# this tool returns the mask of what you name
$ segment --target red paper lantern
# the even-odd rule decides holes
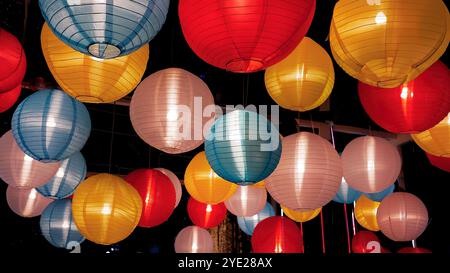
[[[20,43],[16,37],[8,32],[1,28],[0,29],[0,93],[6,92],[11,90],[20,85],[22,81],[26,71],[26,62],[25,53]]]
[[[153,227],[159,225],[167,220],[173,212],[175,206],[176,198],[175,188],[169,178],[160,171],[149,169],[139,169],[132,172],[125,177],[125,180],[131,184],[139,193],[143,202],[142,214],[138,225],[141,227]]]
[[[254,253],[303,253],[303,241],[301,237],[301,233],[295,222],[285,217],[279,216],[272,216],[261,221],[255,228],[251,240],[252,249]]]
[[[380,240],[379,239],[373,232],[363,230],[358,232],[357,232],[353,238],[352,243],[352,249],[353,253],[375,253],[376,249],[375,245],[380,244]],[[380,247],[380,254],[381,252],[381,245]],[[371,243],[371,242],[375,242],[376,243]]]
[[[401,249],[396,253],[413,253],[417,254],[424,253],[431,253],[433,252],[429,250],[424,248],[416,248],[410,247],[406,247]]]
[[[7,92],[0,93],[0,113],[2,113],[10,109],[16,102],[20,95],[21,91],[21,85],[20,85]]]
[[[246,0],[236,1],[211,0],[207,1],[189,0],[182,0],[179,4],[179,15],[182,29],[184,36],[192,50],[202,59],[211,65],[234,72],[253,72],[261,70],[282,60],[298,45],[310,27],[314,15],[316,0],[288,1]]]
[[[431,154],[427,153],[426,154],[426,155],[432,165],[444,171],[449,172],[450,172],[450,157],[445,157],[435,156]]]
[[[445,118],[450,110],[450,74],[446,65],[438,61],[429,68],[414,80],[395,88],[381,88],[372,86],[359,82],[358,89],[359,97],[363,107],[372,120],[385,129],[394,133],[416,133],[424,131],[432,127]]]
[[[190,218],[194,225],[204,228],[212,228],[217,226],[226,218],[227,210],[223,202],[213,205],[200,202],[191,197],[190,197],[188,201],[187,208],[188,214]]]

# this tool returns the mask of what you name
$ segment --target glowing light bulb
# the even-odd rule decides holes
[[[376,25],[377,24],[385,24],[387,22],[387,18],[385,14],[383,14],[385,13],[381,11],[379,12],[378,12],[375,18]]]
[[[206,212],[211,212],[212,210],[212,208],[210,204],[208,204],[206,208]]]
[[[102,211],[101,213],[105,215],[110,215],[112,211],[111,206],[108,204],[104,204],[103,209],[102,207]]]
[[[168,111],[167,116],[167,120],[170,121],[176,121],[178,118],[178,112],[176,110],[172,109]]]
[[[408,87],[404,86],[402,89],[402,91],[400,96],[402,99],[406,99],[408,96]]]
[[[64,177],[64,175],[65,173],[63,169],[58,169],[57,173],[56,174],[57,177],[60,178]]]
[[[56,122],[54,118],[50,117],[47,119],[46,126],[51,127],[56,127]]]

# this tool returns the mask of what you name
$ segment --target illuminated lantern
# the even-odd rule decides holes
[[[72,201],[69,199],[64,199],[55,201],[48,205],[41,215],[40,224],[41,233],[49,243],[58,248],[68,248],[71,242],[82,243],[85,239],[78,230],[73,220],[72,213]]]
[[[45,184],[55,175],[60,167],[60,162],[50,163],[45,163],[35,160],[24,153],[18,146],[15,141],[11,131],[9,131],[0,138],[0,178],[8,184],[14,187],[23,188],[34,188]]]
[[[352,240],[352,252],[355,253],[375,253],[375,248],[371,245],[379,244],[377,245],[381,244],[379,239],[373,232],[367,231],[362,230],[362,231],[357,232],[354,236]],[[370,243],[373,242],[375,243]],[[381,251],[381,246],[380,249]]]
[[[394,192],[395,188],[395,183],[393,184],[384,190],[376,193],[365,193],[366,196],[370,199],[374,201],[380,202],[387,196]]]
[[[426,155],[432,165],[444,171],[449,172],[450,172],[450,157],[440,157],[432,155],[428,153],[426,153]]]
[[[254,253],[303,253],[303,243],[299,229],[293,221],[285,217],[279,216],[272,216],[261,221],[255,228],[251,240],[252,249]]]
[[[190,197],[188,201],[187,208],[188,213],[189,217],[193,223],[193,224],[202,228],[212,228],[217,226],[222,223],[225,218],[227,214],[227,210],[224,203],[220,203],[213,205],[208,204],[199,202],[194,199],[195,198]]]
[[[85,160],[83,156],[79,151],[67,159],[61,162],[61,165],[55,175],[44,185],[36,188],[39,193],[46,197],[56,199],[62,199],[72,195],[77,186],[85,179],[87,168]]]
[[[417,134],[412,134],[411,136],[414,141],[420,148],[426,152],[435,156],[450,157],[450,112],[445,118],[432,128]]]
[[[267,193],[265,189],[256,187],[248,186],[239,186],[234,194],[230,198],[225,201],[225,205],[228,210],[231,213],[237,216],[251,216],[256,214],[263,209],[266,203],[267,197]]]
[[[140,220],[142,208],[142,200],[136,189],[120,177],[108,174],[98,174],[88,178],[77,187],[73,196],[72,203],[72,210],[73,218],[77,227],[81,234],[89,240],[97,244],[108,245],[116,243],[128,237],[133,231]]]
[[[151,146],[169,154],[177,154],[190,151],[201,145],[204,141],[203,134],[203,130],[214,116],[215,112],[214,99],[207,85],[199,78],[193,74],[185,70],[177,68],[169,68],[157,72],[144,79],[139,85],[133,95],[130,106],[130,116],[133,128],[142,140]],[[201,111],[207,112],[209,108],[209,117],[203,117]],[[200,109],[197,114],[194,109]]]
[[[0,27],[0,93],[7,92],[15,88],[20,85],[24,77],[26,70],[26,60],[25,53],[20,43],[16,37]]]
[[[304,210],[302,211],[314,210],[323,206],[329,202],[336,194],[342,181],[342,170],[341,161],[339,155],[330,143],[322,137],[306,132],[301,132],[283,138],[282,142],[283,150],[280,162],[275,170],[266,180],[266,187],[270,195],[279,203],[284,206],[294,210]]]
[[[448,84],[450,81],[450,74],[448,69],[442,62],[438,61],[415,79],[398,87],[386,89],[372,86],[359,82],[358,89],[359,97],[364,109],[373,121],[388,131],[396,133],[417,133],[429,129],[438,123],[447,115],[450,110],[450,88]]]
[[[253,184],[262,180],[271,174],[279,162],[282,149],[278,130],[263,116],[255,112],[244,110],[236,110],[222,116],[213,124],[205,142],[205,148],[206,156],[210,165],[217,174],[228,181],[243,185]]]
[[[286,207],[282,206],[281,207],[285,215],[296,222],[301,222],[301,223],[309,221],[313,219],[321,213],[322,208],[314,209],[316,210],[304,211],[300,211],[292,210]]]
[[[352,203],[360,197],[362,193],[350,187],[346,182],[344,178],[342,178],[342,182],[341,183],[338,191],[336,195],[333,199],[333,201],[340,203],[346,204],[350,204]]]
[[[252,236],[253,233],[255,228],[258,224],[260,222],[267,218],[274,216],[275,216],[275,212],[271,204],[270,203],[266,203],[265,207],[256,214],[251,216],[242,217],[242,216],[237,217],[237,221],[240,228],[243,232],[250,236]]]
[[[330,44],[332,53],[337,63],[351,76],[367,84],[387,88],[397,87],[412,80],[438,60],[445,51],[448,45],[450,36],[449,27],[449,16],[447,8],[442,0],[433,0],[425,2],[421,0],[401,0],[373,1],[361,0],[357,1],[351,0],[344,0],[336,3],[330,29]]]
[[[65,43],[78,51],[95,57],[107,59],[129,54],[135,51],[151,41],[161,28],[165,21],[169,6],[170,0],[126,1],[101,1],[93,0],[73,1],[39,0],[39,5],[44,18],[54,33]]]
[[[268,92],[272,99],[279,105],[284,108],[295,111],[307,111],[315,108],[324,103],[331,93],[334,83],[334,70],[332,60],[326,51],[318,44],[306,36],[290,55],[276,64],[266,69],[265,76],[265,84]]]
[[[53,199],[46,198],[38,193],[34,188],[16,188],[9,185],[6,191],[6,197],[9,208],[16,214],[22,217],[26,217],[28,218],[32,217],[39,216],[50,203],[53,202]]]
[[[426,228],[428,223],[428,214],[427,209],[419,198],[409,193],[401,192],[397,192],[391,194],[382,201],[378,209],[377,216],[377,221],[381,231],[387,237],[394,241],[409,241],[417,239],[422,234]]]
[[[184,182],[186,189],[191,196],[199,202],[210,204],[217,204],[223,202],[232,196],[236,190],[238,186],[235,184],[227,181],[218,176],[211,168],[206,158],[205,152],[200,152],[193,158],[186,169],[184,178]]]
[[[429,250],[424,248],[422,248],[406,247],[401,249],[396,253],[411,254],[420,254],[427,253],[431,253],[433,252]]]
[[[1,93],[0,94],[0,113],[6,112],[8,110],[16,103],[21,93],[21,85],[18,85],[18,86],[8,91]]]
[[[380,204],[379,202],[373,201],[368,198],[364,195],[356,201],[354,211],[355,217],[358,223],[363,227],[368,230],[373,231],[379,231],[380,229],[377,222],[377,211]]]
[[[156,168],[153,170],[157,170],[161,172],[167,176],[173,185],[175,190],[176,198],[175,207],[177,207],[181,199],[182,195],[182,188],[181,183],[177,176],[171,171],[163,168]]]
[[[209,232],[205,229],[195,226],[188,226],[181,230],[176,237],[174,246],[176,253],[212,253],[214,250],[214,243],[212,237]]]
[[[394,184],[401,170],[401,157],[396,147],[388,141],[379,137],[366,136],[353,139],[345,148],[341,155],[343,168],[344,177],[348,185],[357,190],[367,193],[375,193],[383,190]]]
[[[89,113],[84,105],[61,91],[56,89],[45,89],[34,93],[23,100],[16,109],[12,118],[12,130],[15,140],[23,151],[31,157],[37,160],[45,162],[51,162],[63,160],[82,149],[90,134],[91,128],[91,122]]]

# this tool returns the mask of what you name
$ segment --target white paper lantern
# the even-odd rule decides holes
[[[228,210],[231,213],[237,216],[252,216],[256,214],[263,209],[266,204],[267,197],[267,193],[265,188],[256,187],[252,186],[239,186],[236,191],[229,199],[225,201],[225,205]]]
[[[205,229],[195,226],[188,226],[181,230],[176,237],[175,242],[175,253],[212,253],[214,246],[213,240],[209,232]]]

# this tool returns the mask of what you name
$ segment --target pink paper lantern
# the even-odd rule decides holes
[[[213,251],[214,245],[212,237],[209,232],[205,229],[195,226],[188,226],[181,230],[176,237],[175,242],[175,253],[212,253]]]
[[[267,191],[263,188],[252,186],[239,186],[236,191],[229,199],[225,201],[225,205],[229,212],[237,216],[253,216],[259,212],[265,207],[267,198]]]
[[[266,180],[266,187],[269,193],[277,202],[290,209],[303,211],[308,210],[314,210],[327,204],[337,194],[342,178],[342,169],[340,157],[336,151],[330,143],[322,137],[306,132],[301,132],[283,138],[282,143],[282,154],[280,162],[275,170]]]
[[[155,170],[157,170],[161,172],[167,176],[173,185],[175,189],[176,196],[176,200],[175,207],[177,207],[181,199],[182,195],[182,188],[181,183],[178,178],[172,171],[162,168],[155,168]]]
[[[8,205],[13,212],[22,217],[32,217],[39,216],[50,203],[53,202],[53,199],[47,198],[38,193],[34,188],[27,189],[23,188],[16,188],[9,185],[6,192],[6,197]]]

